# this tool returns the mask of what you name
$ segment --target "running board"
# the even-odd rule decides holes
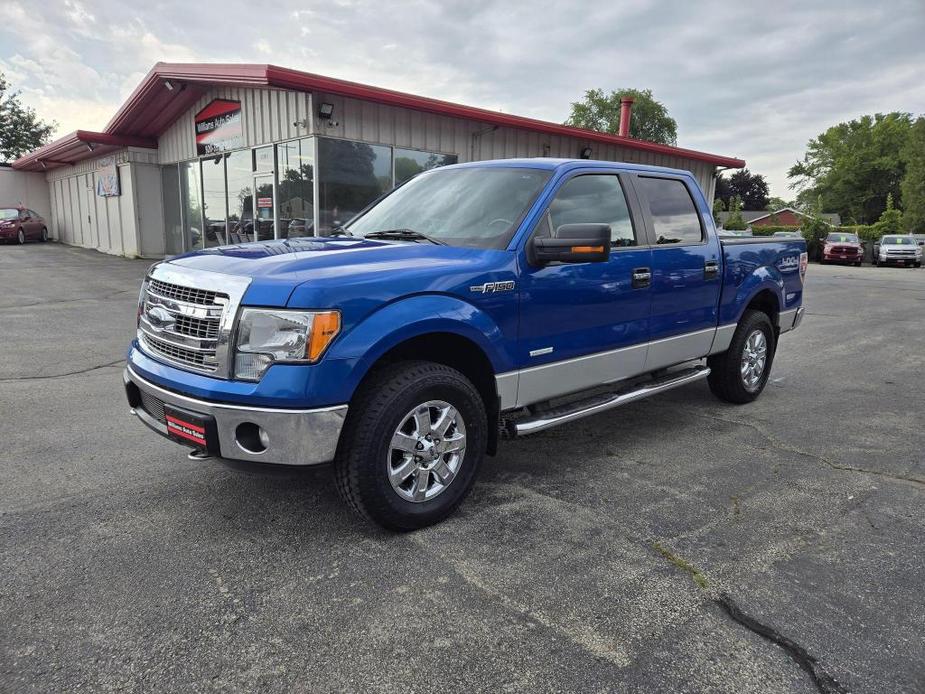
[[[710,372],[709,367],[700,366],[669,374],[632,390],[601,395],[547,411],[534,417],[506,422],[508,433],[513,436],[524,436],[634,402],[707,377]]]

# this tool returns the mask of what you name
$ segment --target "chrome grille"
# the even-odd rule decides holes
[[[146,280],[139,307],[138,342],[140,349],[151,357],[184,369],[220,378],[230,378],[230,344],[237,310],[250,282],[248,278],[229,275],[175,265],[169,262],[163,262],[154,266]]]
[[[204,305],[213,305],[217,296],[217,292],[192,288],[166,282],[155,279],[151,279],[149,285],[149,292],[160,296],[166,298],[193,304]]]
[[[201,370],[214,371],[216,367],[207,361],[208,353],[185,348],[171,342],[158,339],[145,332],[142,344],[148,347],[155,353],[166,357],[171,360],[179,362],[186,365],[196,367]]]
[[[174,329],[177,333],[197,338],[201,338],[213,340],[217,338],[219,331],[219,321],[216,319],[203,319],[191,317],[183,315],[177,315]]]

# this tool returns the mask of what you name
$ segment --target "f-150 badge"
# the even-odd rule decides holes
[[[493,293],[511,291],[515,288],[515,281],[503,281],[501,282],[487,282],[481,285],[470,286],[470,291],[476,293]]]

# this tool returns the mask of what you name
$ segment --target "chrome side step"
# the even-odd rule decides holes
[[[709,367],[699,366],[670,374],[631,390],[601,395],[582,401],[544,412],[537,416],[525,419],[509,421],[506,426],[510,435],[521,436],[536,433],[543,430],[634,402],[707,377],[710,372]]]

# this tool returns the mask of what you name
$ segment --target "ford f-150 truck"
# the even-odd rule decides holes
[[[807,255],[803,239],[718,238],[707,200],[689,172],[649,166],[582,160],[527,159],[460,164],[422,173],[369,206],[332,236],[251,243],[202,250],[154,264],[144,280],[138,301],[137,334],[129,350],[124,379],[131,412],[155,431],[193,449],[191,459],[217,458],[259,465],[311,465],[332,462],[337,486],[349,506],[388,528],[409,530],[440,521],[453,511],[470,490],[484,456],[495,453],[500,438],[528,435],[702,379],[720,399],[739,404],[753,401],[766,385],[780,335],[799,326]]]

